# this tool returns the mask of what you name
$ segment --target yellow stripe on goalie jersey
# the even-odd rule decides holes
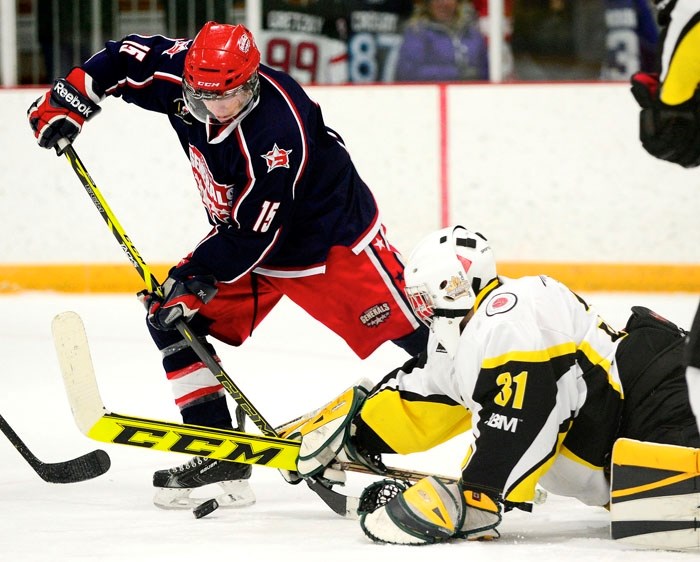
[[[600,355],[590,342],[584,340],[578,348],[573,342],[568,342],[539,350],[519,350],[511,351],[495,357],[485,358],[482,362],[482,369],[498,369],[510,361],[514,361],[526,363],[545,363],[555,358],[570,355],[575,355],[577,351],[581,351],[588,359],[591,363],[603,369],[607,376],[608,382],[612,388],[622,396],[622,388],[620,382],[614,378],[611,372],[612,368],[610,360]]]
[[[521,480],[515,485],[504,491],[503,496],[504,500],[516,503],[528,503],[534,500],[536,492],[536,486],[542,476],[549,470],[556,459],[557,455],[556,453],[547,458],[544,463],[536,467],[536,469]],[[563,442],[567,433],[559,433],[555,451],[561,451]]]
[[[622,397],[623,395],[623,390],[619,380],[615,380],[612,374],[612,368],[611,361],[601,356],[594,348],[591,343],[587,341],[582,341],[579,348],[592,364],[597,366],[603,369],[607,375],[609,385]]]
[[[559,454],[578,464],[583,466],[591,470],[603,470],[603,466],[597,466],[583,459],[574,453],[566,447],[562,446],[559,451]]]
[[[481,369],[493,369],[498,368],[511,361],[538,363],[543,363],[548,361],[553,358],[573,354],[577,351],[574,342],[567,342],[562,344],[557,345],[541,350],[519,350],[511,351],[495,357],[485,358],[482,362]]]
[[[378,436],[397,453],[402,454],[425,451],[471,429],[471,412],[459,404],[447,404],[427,399],[421,400],[404,400],[399,391],[387,388],[368,398],[361,411],[361,417]]]

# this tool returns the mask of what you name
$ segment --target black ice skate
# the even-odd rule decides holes
[[[244,507],[255,503],[255,496],[248,482],[252,471],[251,465],[200,457],[194,457],[188,462],[182,465],[168,469],[156,471],[153,476],[153,485],[156,489],[153,501],[156,506],[165,509],[192,509],[211,497],[215,497],[220,507]],[[210,496],[191,498],[190,493],[196,488],[200,488],[217,483],[225,492],[216,496]]]

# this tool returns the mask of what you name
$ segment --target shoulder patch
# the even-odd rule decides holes
[[[184,51],[188,49],[192,41],[191,38],[187,40],[175,40],[175,43],[168,49],[163,52],[164,55],[168,55],[172,59],[174,55],[178,54],[180,52]]]
[[[501,293],[493,296],[486,304],[486,315],[490,316],[507,312],[515,307],[518,300],[515,294],[509,293]]]
[[[290,150],[280,149],[276,143],[275,143],[272,150],[269,151],[265,154],[260,156],[265,159],[268,167],[267,171],[268,173],[277,168],[290,168],[289,159],[289,155],[293,152]]]

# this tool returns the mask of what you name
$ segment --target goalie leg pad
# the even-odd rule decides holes
[[[675,550],[700,550],[700,528],[697,523],[700,518],[700,449],[638,441],[624,438],[617,440],[613,449],[611,481],[611,538],[636,546]]]
[[[307,424],[323,410],[338,399],[336,398],[332,402],[321,407],[308,412],[279,426],[275,427],[275,430],[280,437],[287,438],[292,434],[297,434],[301,433],[300,429]],[[366,394],[368,394],[375,384],[369,378],[360,378],[351,388],[359,387]],[[349,389],[347,389],[341,394],[345,394]]]
[[[298,473],[305,478],[312,477],[324,471],[328,467],[336,462],[337,458],[351,437],[352,421],[356,413],[361,409],[368,392],[365,384],[359,384],[348,389],[308,419],[289,434],[289,439],[300,439],[301,443],[297,465]]]

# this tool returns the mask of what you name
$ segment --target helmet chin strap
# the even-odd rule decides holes
[[[433,315],[437,317],[450,318],[452,319],[465,317],[472,309],[449,309],[437,308],[433,310]]]

